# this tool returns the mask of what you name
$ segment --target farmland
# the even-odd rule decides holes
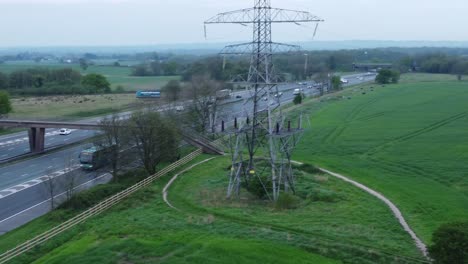
[[[350,89],[335,97],[320,103],[311,103],[306,107],[314,114],[311,120],[313,129],[305,135],[302,145],[298,148],[295,158],[301,161],[312,163],[344,174],[384,194],[400,207],[410,224],[426,243],[430,242],[432,232],[443,223],[468,219],[468,133],[468,107],[466,103],[468,99],[468,82],[456,82],[454,76],[442,75],[419,75],[406,75],[399,85],[380,86],[370,85]]]
[[[170,80],[177,80],[181,77],[177,76],[145,77],[137,77],[131,76],[132,68],[124,66],[120,67],[105,65],[101,66],[97,65],[91,65],[86,71],[80,68],[79,64],[67,64],[55,62],[46,62],[36,63],[32,61],[13,62],[15,61],[2,64],[0,64],[0,72],[6,73],[10,73],[17,70],[22,70],[39,67],[54,69],[69,68],[79,71],[83,74],[95,73],[104,75],[109,81],[114,89],[119,86],[121,86],[127,91],[160,89]]]
[[[9,114],[9,118],[44,120],[69,120],[102,115],[109,113],[122,111],[134,107],[137,101],[134,94],[111,94],[107,95],[63,96],[32,97],[16,98],[12,99],[13,112]]]
[[[421,256],[410,237],[404,231],[385,204],[353,186],[325,174],[299,169],[295,205],[289,209],[280,209],[243,191],[240,198],[231,201],[225,199],[229,161],[227,157],[219,157],[180,176],[170,189],[168,199],[178,210],[171,209],[162,199],[161,191],[170,178],[165,178],[104,214],[47,243],[34,251],[12,262],[19,263],[34,260],[38,263],[85,263],[95,261],[102,263],[130,262],[135,263],[161,262],[168,263],[212,263],[217,261],[231,263],[340,263],[343,259],[350,263],[393,263],[417,263]],[[430,244],[433,231],[443,223],[468,219],[468,133],[468,110],[466,103],[468,96],[468,82],[456,82],[452,76],[413,74],[404,76],[400,84],[383,86],[372,84],[355,86],[338,93],[317,99],[308,99],[301,107],[294,110],[310,114],[311,128],[307,130],[293,158],[299,161],[319,166],[345,175],[383,194],[398,206],[410,225],[426,244]],[[52,223],[59,223],[66,212],[58,210],[6,235],[0,241],[0,249],[5,249],[46,229]]]

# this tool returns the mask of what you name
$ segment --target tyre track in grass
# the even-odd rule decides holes
[[[453,122],[457,121],[466,117],[468,112],[463,112],[444,119],[425,127],[408,133],[397,137],[390,141],[375,147],[367,151],[364,155],[373,155],[387,148],[399,143],[404,142],[424,134],[429,133],[435,130],[445,126]]]

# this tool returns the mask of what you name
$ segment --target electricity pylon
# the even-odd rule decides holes
[[[252,93],[251,100],[254,104],[251,112],[252,118],[247,117],[248,122],[240,129],[236,127],[237,134],[236,145],[233,161],[233,170],[231,177],[232,186],[228,189],[228,197],[232,195],[232,190],[239,191],[241,172],[247,170],[250,176],[255,176],[255,155],[260,145],[266,146],[270,161],[272,177],[272,198],[277,201],[282,184],[287,190],[292,183],[282,175],[283,168],[277,168],[283,161],[278,162],[278,151],[285,148],[275,143],[275,136],[281,132],[284,121],[282,114],[273,116],[273,110],[279,106],[279,98],[277,104],[272,106],[270,99],[273,93],[278,94],[277,86],[281,81],[279,77],[274,71],[272,58],[274,53],[283,53],[301,50],[299,46],[277,43],[272,41],[272,23],[316,23],[324,21],[308,12],[274,8],[271,7],[271,0],[254,0],[254,7],[219,14],[205,22],[205,35],[206,33],[206,25],[213,24],[230,24],[251,25],[253,29],[253,38],[252,42],[242,44],[226,46],[220,54],[225,55],[249,55],[251,63],[248,76],[244,84],[248,85]],[[238,160],[244,150],[242,146],[247,148],[249,156],[248,161]],[[261,102],[262,98],[268,98],[266,108],[261,109]],[[280,140],[289,142],[291,140]],[[291,133],[291,127],[288,132]],[[286,149],[290,149],[289,145]]]

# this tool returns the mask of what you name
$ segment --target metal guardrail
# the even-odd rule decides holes
[[[59,225],[19,245],[12,249],[7,251],[0,255],[0,264],[5,263],[10,260],[49,240],[75,226],[86,221],[86,220],[103,212],[115,205],[132,194],[148,186],[155,181],[178,167],[186,164],[202,154],[202,150],[199,149],[194,152],[164,168],[159,172],[120,192],[108,198],[87,210]]]

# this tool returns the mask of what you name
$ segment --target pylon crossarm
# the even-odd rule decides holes
[[[218,14],[215,16],[206,21],[205,20],[205,25],[210,24],[246,24],[251,23],[254,19],[254,8],[250,8],[246,9],[243,9],[234,11],[226,12]]]
[[[319,22],[323,22],[324,20],[308,12],[284,9],[275,8],[271,8],[271,13],[272,23],[302,23]]]
[[[301,23],[320,22],[325,21],[319,17],[312,14],[308,12],[292,10],[275,8],[271,8],[271,21],[267,22],[276,23]],[[255,8],[244,9],[221,13],[211,18],[205,22],[206,26],[208,24],[251,24],[259,22],[255,18]]]
[[[242,55],[255,54],[258,50],[258,43],[251,42],[247,43],[226,46],[220,53],[222,55]],[[271,50],[264,50],[262,54],[268,55],[277,53],[281,53],[300,52],[302,47],[296,45],[292,45],[286,44],[281,43],[271,42]]]

